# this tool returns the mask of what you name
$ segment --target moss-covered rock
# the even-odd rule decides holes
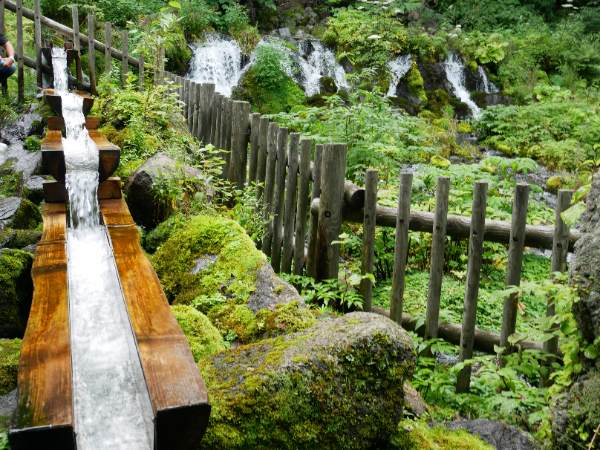
[[[30,273],[33,261],[33,256],[27,252],[15,249],[4,249],[0,251],[0,338],[5,337],[21,337],[24,333],[31,304],[33,289],[33,285]]]
[[[42,232],[35,230],[24,230],[7,228],[0,231],[0,248],[13,248],[20,249],[37,243],[41,237]]]
[[[314,325],[316,321],[316,312],[310,309],[303,304],[297,301],[293,301],[289,303],[275,305],[272,309],[265,308],[258,311],[256,318],[257,323],[260,334],[264,337],[273,337],[288,333],[298,332]]]
[[[212,410],[209,426],[203,441],[203,448],[220,449],[274,448],[287,449],[363,449],[384,447],[395,432],[403,411],[403,382],[411,376],[415,361],[410,338],[402,328],[387,318],[370,313],[352,313],[336,319],[321,321],[307,330],[222,352],[199,363],[208,387]]]
[[[243,343],[251,342],[258,334],[258,327],[256,317],[253,311],[246,305],[232,303],[228,303],[223,305],[213,307],[208,314],[211,321],[223,335],[229,340],[238,340]]]
[[[16,388],[17,384],[18,363],[20,354],[21,340],[19,339],[0,339],[0,396],[4,395]]]
[[[171,307],[172,311],[188,340],[193,355],[196,362],[203,358],[210,356],[225,349],[226,345],[219,331],[214,327],[206,316],[192,307],[185,305],[176,305]]]
[[[397,433],[392,437],[390,447],[399,450],[492,450],[495,448],[464,430],[450,430],[442,426],[430,426],[426,423],[419,421],[405,420],[399,423]]]
[[[152,254],[177,231],[183,227],[188,222],[185,216],[181,214],[176,214],[171,216],[152,230],[144,234],[142,240],[142,245],[146,251]]]
[[[9,197],[5,198],[0,198],[0,228],[9,227],[23,229],[31,229],[35,228],[40,224],[42,219],[39,208],[29,200],[17,197]]]

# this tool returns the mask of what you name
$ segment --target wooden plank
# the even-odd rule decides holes
[[[484,233],[488,183],[483,181],[475,182],[474,189],[468,257],[467,277],[464,301],[464,308],[461,337],[459,360],[464,361],[471,359],[473,355],[474,342],[476,325],[477,304],[483,254]],[[470,387],[471,366],[467,365],[457,374],[456,392],[468,392]]]
[[[88,67],[89,73],[90,87],[91,91],[94,95],[97,94],[96,87],[96,58],[94,42],[95,38],[95,15],[91,13],[87,15],[88,29]]]
[[[309,139],[302,139],[300,145],[301,149],[298,188],[298,194],[295,225],[294,250],[294,262],[293,267],[295,275],[302,275],[305,263],[305,247],[307,223],[309,212],[309,194],[310,172],[310,160],[313,141]]]
[[[16,428],[10,431],[9,439],[13,450],[27,450],[37,448],[75,449],[75,437],[73,427],[73,403],[71,361],[69,329],[65,236],[66,220],[66,209],[64,203],[43,206],[44,231],[42,240],[38,243],[32,273],[34,288],[33,300],[26,331],[21,350],[18,379],[18,404],[19,411]]]
[[[250,116],[250,129],[251,133],[250,142],[251,147],[248,165],[248,179],[250,183],[254,183],[256,181],[257,171],[259,144],[260,114],[261,113],[252,113]]]
[[[317,264],[317,280],[332,279],[338,280],[339,260],[340,250],[339,246],[332,243],[338,239],[341,231],[347,148],[345,144],[331,144],[326,146],[322,156],[321,179],[321,200],[318,217]]]
[[[18,99],[19,103],[23,103],[25,98],[24,71],[24,55],[23,32],[23,17],[22,13],[23,7],[22,0],[17,0],[16,4],[17,4],[16,14],[17,42],[16,54],[17,58],[17,73],[18,95]]]
[[[366,193],[365,198],[362,249],[361,274],[363,277],[360,284],[360,292],[364,299],[363,310],[369,312],[372,308],[372,295],[373,281],[365,277],[373,272],[375,255],[376,211],[378,183],[378,171],[373,169],[367,169],[365,177],[365,189]]]
[[[313,172],[313,181],[311,197],[311,211],[309,215],[309,225],[308,248],[306,267],[307,269],[307,275],[313,278],[317,277],[318,221],[318,209],[312,212],[312,204],[319,199],[321,192],[321,175],[322,157],[325,145],[319,144],[315,148],[315,158]]]
[[[439,314],[442,284],[447,223],[450,179],[447,177],[438,177],[436,193],[436,209],[433,230],[431,252],[430,275],[428,294],[425,327],[425,334],[430,338],[437,338],[439,325]]]
[[[558,193],[557,204],[555,210],[555,224],[553,236],[551,267],[551,272],[564,272],[567,268],[567,258],[569,246],[569,237],[570,231],[568,226],[562,219],[561,215],[565,210],[569,208],[572,199],[573,191],[562,189]],[[555,337],[548,340],[544,343],[544,350],[550,353],[558,353],[558,338]],[[554,316],[556,312],[555,305],[553,299],[549,297],[546,312],[548,317]]]
[[[140,55],[139,59],[138,68],[138,88],[139,92],[144,90],[145,79],[144,60],[144,56]]]
[[[122,30],[122,48],[121,71],[121,81],[123,87],[127,80],[129,69],[129,34],[127,30]]]
[[[285,183],[287,163],[287,159],[288,139],[289,133],[287,128],[279,128],[277,140],[277,148],[272,211],[273,215],[272,224],[272,235],[271,264],[276,273],[281,272],[281,256],[283,213],[285,198]]]
[[[290,136],[288,156],[288,168],[285,183],[285,187],[284,191],[285,199],[283,211],[283,236],[282,245],[281,272],[286,273],[291,273],[293,253],[294,251],[294,232],[295,224],[297,195],[298,173],[298,168],[299,164],[298,155],[300,137],[300,133],[292,133]]]
[[[43,82],[42,57],[41,51],[42,45],[42,34],[41,17],[41,13],[40,0],[34,0],[34,26],[35,42],[36,62],[36,66],[37,84],[38,88],[42,88]]]
[[[76,63],[76,70],[77,88],[82,90],[83,82],[83,73],[80,55],[81,57],[80,31],[79,18],[78,5],[74,4],[71,8],[73,28],[72,33],[73,44],[76,55],[75,61]]]
[[[279,126],[275,123],[270,123],[268,130],[267,158],[266,165],[265,183],[264,190],[263,201],[266,217],[266,224],[262,242],[262,251],[266,254],[270,256],[272,239],[272,223],[271,218],[273,201],[275,173],[277,156],[277,139]]]
[[[207,426],[210,409],[206,387],[192,356],[187,340],[172,313],[157,276],[139,244],[139,233],[135,225],[128,225],[132,220],[124,200],[101,201],[101,211],[108,230],[128,312],[137,342],[139,355],[155,416],[156,449],[182,450],[197,446]]]
[[[228,178],[233,185],[239,189],[243,189],[245,185],[247,170],[247,159],[249,136],[249,125],[250,103],[243,101],[232,101],[231,135],[230,160]]]
[[[523,256],[527,215],[529,188],[528,184],[524,183],[520,183],[516,186],[512,209],[511,237],[509,246],[506,279],[506,286],[520,286],[522,265]],[[501,332],[501,346],[506,347],[508,344],[508,337],[514,333],[516,328],[518,295],[517,293],[512,293],[505,299],[503,307],[503,318]]]
[[[393,320],[400,324],[403,310],[403,298],[405,286],[405,273],[409,243],[409,232],[410,208],[413,174],[410,172],[402,172],[400,176],[400,190],[398,204],[398,215],[396,225],[395,241],[394,264],[392,279],[392,284],[390,305],[390,315]]]
[[[104,54],[105,59],[104,68],[104,73],[110,73],[112,69],[112,56],[111,52],[112,40],[112,26],[110,22],[104,22],[104,36],[106,47],[105,45]]]
[[[258,185],[257,190],[257,199],[261,198],[263,193],[266,174],[267,156],[268,137],[269,121],[268,117],[260,117],[258,143],[259,147],[258,151],[256,172],[256,181]]]

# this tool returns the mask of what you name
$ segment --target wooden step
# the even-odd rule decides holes
[[[194,361],[186,338],[172,313],[157,276],[140,245],[140,236],[124,200],[101,200],[102,215],[108,230],[121,283],[130,318],[138,346],[140,358],[155,417],[155,450],[184,450],[198,447],[207,425],[210,412],[206,387]]]
[[[32,272],[34,287],[33,299],[26,331],[23,341],[19,365],[18,384],[18,412],[16,428],[10,431],[9,438],[13,450],[50,449],[75,450],[75,438],[73,424],[72,374],[69,329],[67,279],[67,261],[65,244],[66,213],[65,204],[44,204],[43,211],[44,232],[37,246]]]

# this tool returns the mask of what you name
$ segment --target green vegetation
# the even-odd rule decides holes
[[[212,325],[210,320],[203,314],[192,307],[184,305],[173,305],[171,309],[188,340],[193,355],[196,362],[203,358],[213,355],[225,349],[226,345],[219,331]]]
[[[17,387],[17,374],[21,343],[21,339],[0,339],[0,396],[5,395]],[[2,424],[0,421],[0,430],[2,430]]]
[[[24,332],[30,306],[32,291],[32,283],[30,273],[33,261],[33,256],[29,253],[21,250],[13,249],[6,249],[0,253],[0,336],[7,337],[21,337]]]
[[[392,436],[391,443],[392,448],[400,450],[415,450],[419,449],[440,450],[491,450],[493,447],[485,443],[479,438],[472,435],[464,430],[450,430],[442,426],[429,427],[425,422],[406,420],[400,422],[398,426],[398,435]]]

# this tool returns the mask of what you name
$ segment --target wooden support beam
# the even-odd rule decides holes
[[[105,59],[104,68],[105,73],[110,73],[112,69],[112,55],[110,50],[112,45],[112,26],[110,22],[104,22],[104,37],[106,45],[104,49],[104,55]]]
[[[372,308],[372,294],[373,282],[368,278],[368,274],[372,276],[375,256],[376,211],[378,184],[378,171],[373,169],[367,169],[365,177],[365,200],[363,229],[361,274],[363,277],[360,284],[360,292],[364,299],[363,310],[369,312]]]
[[[246,181],[247,167],[247,158],[249,135],[250,103],[243,101],[232,101],[232,110],[231,121],[232,125],[229,173],[228,177],[232,184],[239,189],[243,189]]]
[[[34,26],[35,42],[36,62],[36,66],[37,84],[38,88],[42,88],[43,82],[42,57],[41,51],[42,45],[42,34],[41,17],[41,13],[40,0],[34,0]]]
[[[123,30],[121,35],[122,37],[122,49],[121,72],[121,81],[123,87],[126,84],[129,70],[129,34],[127,30]]]
[[[248,164],[248,179],[250,183],[255,182],[256,180],[256,171],[258,158],[259,140],[260,113],[252,113],[250,116],[250,129],[251,133],[250,138],[250,152]]]
[[[96,75],[96,57],[94,44],[95,36],[95,15],[91,13],[87,15],[88,29],[88,68],[89,72],[90,88],[93,95],[97,94],[96,87],[97,82]]]

